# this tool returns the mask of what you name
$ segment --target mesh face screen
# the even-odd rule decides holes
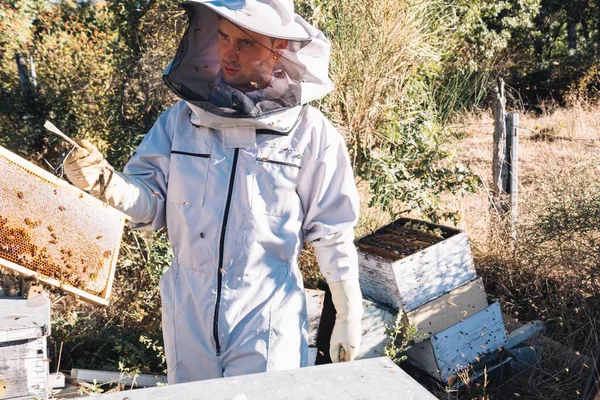
[[[92,295],[104,298],[109,291],[125,220],[123,214],[59,179],[0,147],[0,245],[0,264],[5,260],[36,272],[40,279],[47,278],[58,281],[61,286],[71,286]]]

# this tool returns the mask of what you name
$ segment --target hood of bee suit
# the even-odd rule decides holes
[[[294,13],[292,0],[251,0],[215,1],[197,0],[184,2],[182,6],[188,15],[188,26],[182,38],[175,57],[163,73],[164,81],[173,92],[187,102],[193,112],[192,123],[215,128],[244,124],[281,132],[289,131],[303,111],[303,105],[323,97],[334,88],[328,76],[328,68],[330,52],[330,42],[321,32]],[[288,47],[274,53],[275,64],[270,74],[270,82],[267,86],[241,90],[226,83],[221,76],[218,48],[218,32],[219,18],[225,18],[249,34],[257,33],[276,38],[288,40]]]

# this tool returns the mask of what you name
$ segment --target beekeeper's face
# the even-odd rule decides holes
[[[265,87],[271,79],[274,65],[279,57],[277,51],[287,47],[287,40],[273,38],[244,29],[244,31],[224,18],[220,18],[218,34],[220,65],[224,81],[238,89],[251,90]]]

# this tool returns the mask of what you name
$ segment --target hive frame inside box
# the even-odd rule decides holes
[[[402,221],[424,224],[429,228],[437,228],[446,234],[451,234],[447,238],[417,252],[396,260],[392,260],[376,255],[358,251],[361,287],[363,295],[379,303],[408,312],[457,288],[477,278],[467,235],[464,231],[415,219],[401,218],[392,223],[380,228],[376,232],[386,228],[395,223]],[[372,233],[355,240],[358,244]]]
[[[0,265],[11,270],[27,276],[34,277],[40,281],[81,297],[85,301],[97,305],[108,306],[108,300],[111,293],[118,254],[122,236],[122,232],[124,224],[128,217],[117,210],[107,205],[90,195],[80,190],[74,186],[15,154],[0,146],[0,156],[29,172],[43,179],[65,191],[81,198],[85,198],[85,201],[93,203],[98,209],[103,208],[109,208],[109,212],[114,214],[120,227],[121,234],[114,242],[106,284],[101,294],[97,295],[89,293],[70,284],[51,277],[45,276],[35,271],[4,258],[0,256]]]

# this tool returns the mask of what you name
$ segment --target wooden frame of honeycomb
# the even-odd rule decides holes
[[[41,281],[81,297],[85,301],[99,305],[107,305],[111,290],[119,248],[126,216],[120,212],[0,146],[0,172],[4,178],[0,181],[0,265],[22,274],[35,277]]]

